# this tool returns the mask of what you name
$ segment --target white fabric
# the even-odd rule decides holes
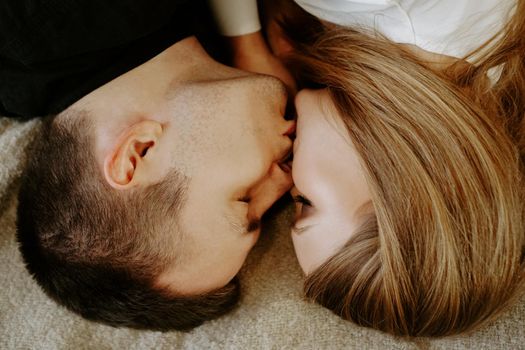
[[[360,27],[373,30],[398,43],[413,44],[427,51],[459,58],[463,58],[483,44],[498,32],[507,22],[516,4],[516,0],[295,0],[298,5],[311,14],[323,20],[345,26]]]
[[[229,36],[238,36],[253,33],[261,30],[256,0],[209,0],[210,7],[214,16],[219,30],[222,35]]]

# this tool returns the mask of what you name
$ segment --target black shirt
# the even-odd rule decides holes
[[[176,42],[192,34],[191,21],[193,17],[191,11],[197,0],[1,0],[0,5],[0,115],[25,117],[40,116],[58,113],[85,95],[120,75],[145,62]]]

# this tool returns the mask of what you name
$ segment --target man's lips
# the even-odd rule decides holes
[[[286,153],[281,159],[278,163],[279,166],[284,172],[289,173],[291,172],[291,165],[293,157],[293,147],[290,147],[288,151]],[[295,136],[296,126],[296,122],[293,122],[289,129],[282,135],[284,136],[288,136],[293,142],[293,140]]]

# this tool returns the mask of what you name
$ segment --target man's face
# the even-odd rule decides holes
[[[205,292],[224,286],[236,275],[257,239],[260,231],[259,221],[266,210],[292,186],[291,173],[282,164],[291,150],[292,143],[289,135],[295,124],[284,119],[287,92],[278,80],[266,76],[254,75],[224,66],[210,59],[194,39],[189,38],[171,47],[160,55],[91,93],[78,102],[74,108],[87,109],[97,120],[97,153],[102,171],[111,174],[105,167],[124,152],[114,152],[129,141],[127,134],[144,120],[151,120],[161,125],[159,137],[149,143],[146,131],[136,138],[151,146],[144,157],[131,163],[134,172],[122,190],[135,186],[143,186],[160,181],[173,168],[189,179],[184,206],[179,213],[172,213],[182,234],[181,246],[172,248],[180,256],[176,263],[159,277],[158,284],[183,294],[195,294]]]
[[[178,290],[190,293],[224,285],[236,275],[257,239],[260,231],[260,219],[269,207],[290,188],[292,183],[289,171],[281,165],[290,153],[292,142],[288,136],[295,123],[286,121],[283,117],[286,103],[286,91],[278,80],[265,76],[243,75],[211,81],[190,83],[181,88],[181,92],[169,102],[169,108],[175,110],[186,101],[190,101],[184,109],[184,123],[174,124],[171,152],[176,169],[181,169],[190,178],[186,204],[181,212],[179,225],[188,238],[189,254],[166,278],[176,285]]]

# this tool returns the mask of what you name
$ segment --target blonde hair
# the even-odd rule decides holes
[[[337,315],[361,325],[404,336],[444,336],[473,330],[492,320],[516,300],[525,284],[523,187],[520,156],[517,144],[521,142],[525,101],[524,57],[525,53],[524,3],[520,2],[515,18],[507,27],[502,39],[493,46],[492,53],[479,60],[475,66],[450,67],[439,72],[400,45],[347,28],[326,29],[307,45],[296,44],[297,52],[291,61],[298,76],[312,86],[326,87],[340,113],[362,162],[372,197],[375,212],[337,253],[306,278],[305,289],[307,297],[334,311]],[[487,83],[487,70],[504,63],[500,79],[493,85]]]

